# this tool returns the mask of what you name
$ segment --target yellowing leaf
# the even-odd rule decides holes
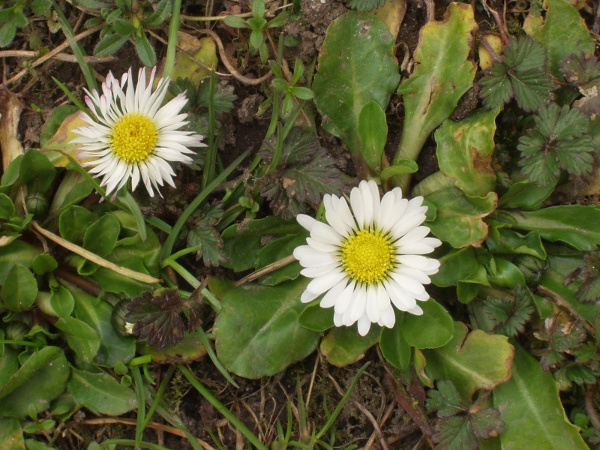
[[[77,157],[76,153],[80,148],[80,144],[71,144],[70,141],[80,136],[72,131],[77,128],[88,124],[80,117],[80,111],[67,116],[54,135],[46,143],[41,150],[46,153],[46,155],[52,164],[56,167],[65,167],[69,159],[58,151],[62,151],[70,155],[75,158]]]

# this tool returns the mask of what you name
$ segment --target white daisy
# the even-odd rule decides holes
[[[423,285],[431,282],[429,276],[437,273],[440,265],[439,261],[421,255],[430,253],[442,243],[438,239],[427,236],[430,230],[427,226],[420,226],[425,219],[426,206],[422,206],[423,197],[416,197],[410,200],[403,199],[401,188],[396,188],[385,194],[380,201],[379,189],[374,181],[361,181],[358,187],[352,189],[350,197],[351,211],[345,199],[330,195],[323,196],[328,225],[305,215],[297,215],[298,222],[311,233],[306,244],[295,248],[294,255],[304,268],[301,272],[306,277],[313,278],[301,296],[301,302],[310,302],[326,292],[319,305],[324,308],[334,307],[334,322],[336,326],[350,326],[358,321],[358,331],[363,336],[367,334],[372,322],[392,329],[395,323],[395,314],[392,304],[399,310],[418,315],[424,313],[416,301],[427,301],[429,297]]]
[[[169,82],[168,77],[158,80],[156,91],[152,90],[156,69],[154,67],[147,85],[145,69],[141,69],[138,75],[137,85],[134,85],[131,69],[123,75],[120,82],[110,72],[102,86],[102,96],[96,91],[90,92],[86,90],[86,102],[94,117],[82,113],[81,117],[90,125],[73,130],[80,136],[70,142],[82,144],[82,151],[77,155],[83,160],[82,167],[93,167],[88,171],[98,177],[102,177],[101,185],[106,186],[107,194],[121,188],[131,179],[133,191],[141,179],[151,197],[155,188],[158,192],[164,181],[175,188],[172,178],[175,174],[169,162],[191,163],[193,159],[186,155],[195,153],[187,147],[206,146],[201,143],[202,136],[188,131],[181,131],[180,128],[186,124],[187,114],[179,114],[188,101],[184,94],[180,94],[161,107],[166,94]]]

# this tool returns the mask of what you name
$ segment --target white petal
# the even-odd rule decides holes
[[[352,300],[354,292],[355,284],[354,280],[348,284],[335,302],[335,312],[341,315],[347,310]]]
[[[334,270],[322,276],[313,279],[307,286],[306,290],[319,295],[323,293],[331,288],[347,276],[345,273],[339,270]]]
[[[340,297],[345,288],[347,284],[348,280],[344,279],[337,284],[328,291],[320,302],[320,306],[323,308],[329,308],[334,306]]]
[[[366,309],[366,314],[371,322],[376,323],[379,321],[380,312],[378,302],[378,285],[371,287],[367,288],[367,297],[365,309]]]
[[[360,335],[365,337],[368,333],[370,329],[371,325],[371,320],[365,315],[364,315],[359,318],[358,323],[358,330]]]
[[[315,221],[312,225],[310,232],[313,239],[329,244],[336,245],[340,245],[344,238],[338,233],[330,226],[321,222]]]
[[[380,316],[380,321],[382,326],[384,326],[388,328],[393,328],[395,323],[395,314],[394,310],[390,304],[389,308],[382,312]]]
[[[416,305],[416,300],[410,296],[393,280],[387,280],[384,284],[387,292],[392,302],[399,310],[404,311],[408,310],[412,308]]]
[[[350,316],[353,322],[355,321],[365,314],[365,311],[367,299],[367,292],[366,287],[362,286],[357,289],[351,307],[351,311]]]
[[[359,228],[364,228],[365,223],[365,219],[363,199],[359,188],[353,188],[350,195],[350,201],[352,209],[352,212],[355,218]]]
[[[309,231],[311,231],[313,223],[317,222],[315,219],[307,215],[303,214],[297,214],[296,219],[301,226]]]

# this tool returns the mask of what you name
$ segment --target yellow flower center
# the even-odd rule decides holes
[[[386,234],[379,232],[364,229],[359,231],[344,242],[342,246],[341,259],[343,268],[350,278],[358,282],[366,284],[371,284],[378,283],[384,280],[393,268],[396,260],[395,252],[396,248],[392,245],[390,237]]]
[[[149,117],[140,113],[130,113],[125,115],[113,126],[110,137],[111,143],[111,148],[117,157],[129,163],[137,163],[145,160],[153,151],[158,140],[158,130],[153,120]]]

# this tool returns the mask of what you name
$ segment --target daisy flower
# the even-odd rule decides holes
[[[306,244],[295,248],[294,255],[304,268],[300,274],[313,279],[301,296],[302,303],[310,302],[325,293],[319,305],[324,308],[334,307],[334,322],[336,326],[350,326],[358,321],[358,331],[363,336],[368,333],[372,323],[391,328],[395,325],[394,305],[398,310],[418,315],[424,313],[416,301],[428,301],[429,296],[423,285],[430,283],[429,276],[438,272],[440,261],[422,256],[431,252],[442,243],[437,238],[427,237],[431,229],[421,225],[425,218],[426,206],[422,206],[423,197],[416,197],[410,200],[403,199],[401,188],[396,188],[385,194],[380,201],[379,189],[374,181],[361,181],[358,187],[352,189],[350,197],[350,208],[345,199],[330,195],[324,195],[324,204],[328,225],[303,214],[297,216],[298,223],[311,232]]]
[[[193,151],[188,148],[204,146],[201,136],[192,132],[179,130],[186,124],[187,114],[179,114],[187,102],[185,95],[180,94],[162,106],[169,83],[168,77],[158,80],[156,91],[152,90],[156,69],[154,67],[147,85],[145,68],[139,71],[137,85],[133,81],[131,69],[123,75],[120,82],[110,72],[102,86],[102,96],[96,91],[90,92],[86,90],[86,102],[93,116],[82,113],[81,118],[90,125],[77,128],[74,132],[81,135],[70,142],[81,144],[82,151],[78,155],[84,167],[92,167],[88,171],[98,177],[102,177],[101,185],[106,187],[107,194],[118,190],[130,180],[134,191],[141,178],[150,196],[154,196],[154,188],[160,193],[159,186],[163,186],[164,182],[175,187],[172,177],[175,175],[171,166],[171,162],[191,163]]]

